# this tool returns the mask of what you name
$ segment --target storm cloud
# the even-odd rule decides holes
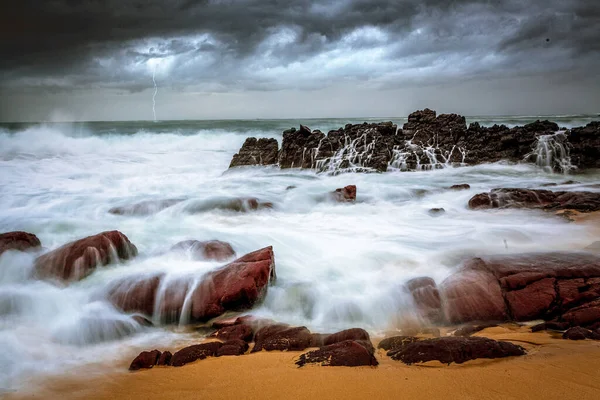
[[[582,90],[600,91],[600,2],[593,0],[501,1],[445,0],[366,1],[362,0],[320,1],[193,0],[179,1],[59,0],[42,2],[27,0],[0,5],[1,52],[0,63],[0,119],[11,119],[16,107],[7,97],[31,100],[31,96],[41,96],[50,101],[93,91],[126,97],[148,90],[153,72],[170,96],[190,94],[206,95],[239,93],[323,91],[332,87],[331,94],[347,91],[350,87],[370,93],[424,89],[435,98],[435,89],[473,87],[473,82],[520,81],[529,77],[543,85],[560,87],[582,81]],[[599,108],[600,95],[583,94]]]

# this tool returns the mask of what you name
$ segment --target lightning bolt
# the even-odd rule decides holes
[[[152,108],[153,110],[154,122],[157,122],[156,113],[156,100],[155,100],[158,90],[158,89],[155,78],[156,68],[157,64],[155,62],[153,69],[152,79],[153,81],[154,87],[154,91],[152,99],[153,103],[153,107]]]

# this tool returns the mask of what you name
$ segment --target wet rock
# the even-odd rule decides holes
[[[290,327],[286,325],[282,325],[278,324],[265,327],[258,330],[255,335],[255,345],[251,352],[257,352],[262,350],[271,351],[277,350],[282,351],[296,351],[303,350],[309,347],[313,341],[312,333],[305,327]]]
[[[378,348],[388,351],[394,352],[398,350],[407,344],[412,343],[419,340],[419,338],[411,336],[395,336],[393,337],[385,338],[378,344]]]
[[[246,140],[237,154],[234,155],[229,167],[230,168],[241,166],[258,165],[268,165],[277,164],[278,160],[279,147],[276,139],[270,138],[272,139],[262,138],[258,139],[254,137],[246,138]]]
[[[185,211],[192,214],[201,213],[216,210],[220,210],[236,212],[247,212],[266,209],[271,209],[274,207],[273,203],[260,200],[254,197],[228,198],[223,198],[219,197],[192,203],[185,206]]]
[[[428,210],[428,214],[433,217],[438,217],[446,213],[444,208],[430,208],[432,209]]]
[[[155,214],[176,204],[181,203],[185,199],[166,199],[162,200],[150,200],[128,205],[110,208],[108,212],[112,214],[119,215],[144,216]]]
[[[448,189],[457,191],[466,190],[470,189],[470,185],[468,184],[457,184],[453,185]]]
[[[249,347],[248,343],[246,341],[235,339],[224,342],[217,351],[216,355],[217,357],[224,356],[237,356],[245,354]]]
[[[442,317],[442,308],[440,295],[436,284],[434,280],[428,277],[420,277],[406,281],[406,287],[412,296],[420,315],[432,322],[440,321]]]
[[[166,323],[179,323],[185,300],[191,301],[186,309],[189,313],[185,319],[191,323],[205,322],[228,311],[241,311],[249,309],[264,298],[269,283],[275,279],[274,255],[271,247],[266,247],[246,255],[216,270],[203,275],[199,283],[194,284],[199,277],[193,275],[166,281],[161,287],[161,282],[165,279],[164,275],[129,277],[114,283],[107,289],[107,296],[111,303],[124,312],[138,312],[152,317],[155,309],[161,311],[160,319]],[[160,285],[163,292],[160,299],[157,299],[157,292]]]
[[[475,333],[479,332],[485,329],[498,326],[497,324],[489,323],[485,324],[464,326],[456,330],[453,334],[455,336],[464,337],[468,337]]]
[[[600,334],[584,328],[582,327],[573,327],[565,331],[563,335],[563,339],[574,340],[586,340],[584,339],[600,340]]]
[[[143,351],[134,359],[130,365],[129,370],[149,369],[156,365],[158,360],[161,355],[161,352],[157,350],[153,350],[151,351]]]
[[[195,260],[207,260],[224,261],[235,256],[235,252],[229,243],[217,240],[206,241],[186,240],[176,244],[170,249],[176,251],[190,252]]]
[[[243,324],[234,325],[228,326],[221,328],[217,331],[210,335],[210,337],[213,337],[223,341],[237,340],[241,340],[246,342],[250,342],[253,337],[253,332],[251,327]]]
[[[570,325],[568,322],[547,321],[549,322],[547,322],[542,323],[538,324],[531,327],[531,332],[536,332],[546,330],[564,331],[568,329]]]
[[[347,187],[341,188],[336,189],[335,191],[331,193],[334,200],[338,202],[355,202],[356,198],[357,189],[355,185],[348,185]]]
[[[508,188],[503,189],[494,189],[488,193],[480,193],[471,198],[469,202],[469,208],[474,209],[513,208],[519,208],[538,209],[551,211],[568,210],[574,210],[582,212],[590,212],[600,210],[600,193],[594,192],[573,192]]]
[[[460,364],[467,361],[482,358],[493,359],[514,356],[526,355],[525,350],[521,347],[513,344],[509,342],[499,341],[481,337],[444,337],[440,338],[428,339],[418,341],[404,345],[396,352],[391,355],[392,359],[401,361],[408,365],[412,364],[437,360],[442,363],[449,364],[454,363]]]
[[[377,366],[378,362],[372,352],[356,341],[350,340],[340,342],[322,347],[317,350],[311,351],[300,356],[296,363],[300,367],[309,364],[318,364],[322,366]]]
[[[81,280],[90,274],[99,266],[103,266],[119,260],[127,260],[137,255],[137,249],[124,234],[118,231],[108,231],[72,242],[37,258],[35,262],[35,277],[42,279],[55,279],[67,282]]]
[[[169,366],[171,362],[172,357],[172,353],[169,351],[164,351],[166,352],[162,352],[158,358],[156,365],[161,366]]]
[[[371,341],[369,335],[364,329],[358,328],[353,328],[345,330],[326,336],[324,339],[323,345],[326,346],[345,341],[350,340],[357,342],[360,344],[372,353],[374,353],[374,348]]]
[[[0,255],[6,251],[9,250],[27,251],[27,250],[40,248],[41,246],[40,240],[38,239],[36,235],[30,233],[19,231],[14,231],[0,234]]]
[[[177,367],[193,362],[197,360],[201,360],[206,358],[210,356],[216,356],[218,351],[223,344],[220,342],[211,342],[207,343],[189,346],[178,351],[174,353],[171,359],[171,365]]]
[[[568,133],[568,139],[570,147],[570,154],[571,162],[580,169],[595,168],[600,168],[600,121],[593,121],[583,127],[572,128]]]

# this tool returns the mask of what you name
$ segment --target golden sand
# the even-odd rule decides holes
[[[330,367],[310,366],[298,369],[294,363],[300,352],[263,352],[236,357],[209,358],[180,367],[155,367],[150,370],[131,372],[126,370],[131,358],[120,360],[121,372],[89,379],[61,379],[50,382],[34,394],[9,395],[7,399],[146,399],[354,399],[512,399],[600,399],[600,341],[570,341],[548,332],[530,333],[528,328],[514,325],[506,325],[501,327],[489,328],[475,335],[508,340],[527,348],[527,356],[493,360],[475,360],[459,365],[443,365],[437,362],[408,366],[388,358],[382,350],[378,350],[377,358],[380,362],[379,367]]]

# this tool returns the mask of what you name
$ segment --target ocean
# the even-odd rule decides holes
[[[185,239],[220,240],[230,242],[239,256],[266,246],[274,247],[278,278],[263,303],[249,313],[322,332],[360,326],[375,334],[393,329],[413,317],[412,302],[401,286],[410,278],[427,275],[441,282],[463,258],[485,254],[580,249],[592,242],[587,228],[541,212],[518,210],[470,211],[466,205],[472,195],[499,187],[538,187],[575,178],[580,184],[556,187],[573,191],[600,180],[600,174],[593,172],[572,177],[548,172],[533,165],[492,164],[425,171],[327,175],[305,170],[281,170],[275,167],[252,167],[228,170],[230,160],[248,136],[282,138],[282,130],[301,124],[326,132],[346,124],[390,120],[401,126],[406,118],[363,118],[355,119],[91,122],[77,123],[0,124],[0,232],[21,230],[37,234],[44,248],[50,250],[76,239],[113,229],[123,232],[138,248],[140,255],[133,260],[101,268],[80,282],[64,286],[28,279],[35,256],[29,253],[7,252],[0,257],[0,392],[27,388],[52,376],[65,375],[84,367],[103,373],[116,370],[110,360],[146,349],[197,341],[205,333],[185,326],[153,327],[134,326],[124,332],[114,328],[114,322],[125,318],[102,297],[109,284],[124,277],[161,271],[174,277],[193,273],[197,275],[219,267],[221,263],[194,261],[187,254],[168,252],[172,245]],[[467,117],[467,123],[521,125],[539,119],[549,119],[566,128],[583,125],[599,117],[582,115],[539,117]],[[185,201],[150,216],[126,216],[107,213],[110,208],[144,201],[181,198]],[[218,204],[236,197],[254,197],[274,203],[274,208],[244,213],[219,209]],[[327,193],[351,183],[359,188],[355,205],[328,202]],[[472,189],[459,192],[446,190],[450,185],[468,183]],[[445,208],[443,216],[433,217],[427,211],[432,208]]]

